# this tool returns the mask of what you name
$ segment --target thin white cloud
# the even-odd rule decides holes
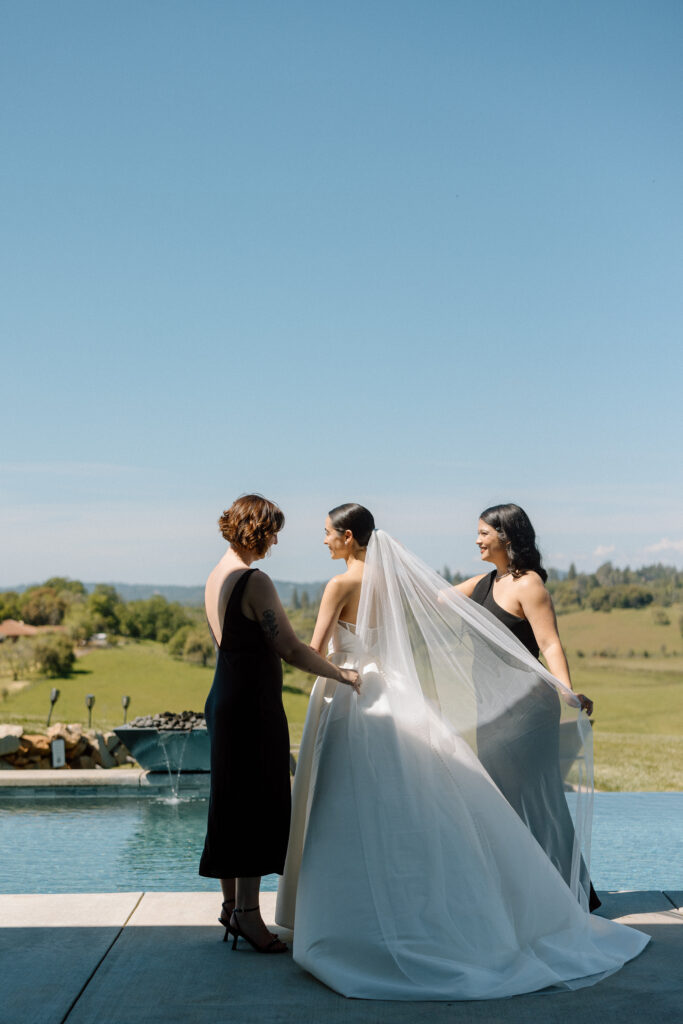
[[[594,549],[593,554],[598,557],[603,557],[612,553],[616,550],[615,545],[599,545]]]
[[[654,544],[645,547],[643,551],[650,553],[658,553],[668,551],[672,552],[683,553],[683,540],[671,540],[668,538],[663,538]]]

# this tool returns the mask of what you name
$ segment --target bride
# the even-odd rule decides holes
[[[375,530],[370,511],[350,503],[329,512],[324,537],[332,558],[346,560],[346,571],[329,582],[323,597],[311,646],[322,651],[329,641],[333,663],[359,669],[362,681],[360,695],[327,679],[318,679],[312,693],[294,785],[290,842],[276,910],[277,923],[294,929],[294,960],[343,996],[406,1000],[448,1000],[497,998],[551,987],[576,988],[596,982],[640,953],[650,939],[638,931],[589,915],[579,904],[582,816],[588,802],[577,785],[576,838],[569,886],[481,766],[475,754],[477,727],[525,706],[521,697],[542,681],[559,692],[575,735],[576,763],[588,783],[590,728],[576,707],[577,698],[545,670],[481,608],[446,587],[440,577],[384,532]]]

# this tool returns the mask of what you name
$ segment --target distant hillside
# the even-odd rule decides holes
[[[154,595],[160,595],[169,601],[188,606],[202,606],[204,598],[204,585],[188,586],[146,584],[133,584],[114,582],[107,582],[116,589],[123,601],[145,600]],[[273,580],[283,605],[290,605],[295,589],[300,599],[305,592],[310,602],[314,603],[318,601],[326,582],[297,583]],[[10,588],[0,587],[0,592],[11,590],[21,594],[35,583]],[[88,593],[92,592],[97,584],[85,582],[84,585]]]

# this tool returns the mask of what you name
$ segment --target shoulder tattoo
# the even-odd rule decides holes
[[[268,639],[272,642],[277,636],[279,631],[275,613],[272,609],[266,609],[263,613],[261,623],[262,628]]]

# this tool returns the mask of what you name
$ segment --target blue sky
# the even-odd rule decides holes
[[[90,580],[199,583],[223,549],[214,520],[237,494],[255,489],[282,503],[288,525],[266,569],[279,579],[320,579],[332,572],[321,539],[325,512],[343,500],[361,500],[384,526],[434,565],[476,571],[475,522],[483,506],[513,499],[528,509],[549,565],[683,563],[682,490],[675,454],[681,434],[682,239],[681,6],[678,2],[483,0],[468,2],[298,2],[18,0],[1,5],[0,68],[2,91],[2,334],[1,587],[61,573]]]

